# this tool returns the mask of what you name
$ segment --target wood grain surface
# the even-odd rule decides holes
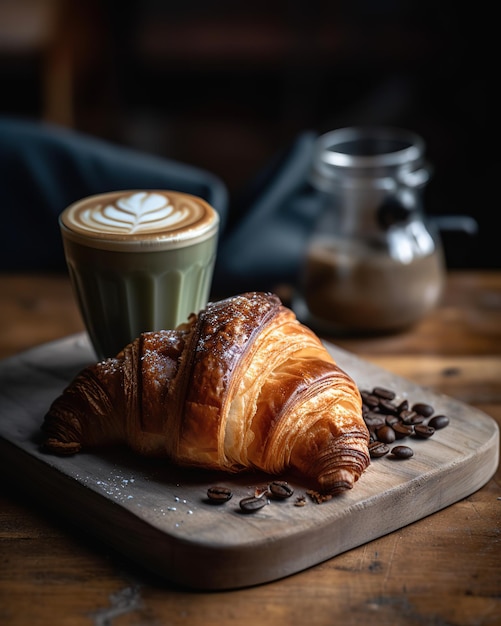
[[[426,441],[410,437],[395,443],[405,444],[415,452],[413,458],[396,460],[392,455],[374,461],[351,492],[319,504],[307,497],[308,486],[287,474],[280,475],[304,501],[304,507],[294,507],[295,498],[279,503],[267,498],[268,505],[250,515],[244,515],[237,503],[267,485],[272,477],[248,473],[235,476],[198,471],[183,471],[160,461],[148,462],[123,450],[103,450],[61,458],[40,451],[40,425],[51,402],[81,369],[95,358],[85,335],[81,334],[34,348],[0,363],[0,473],[11,472],[26,495],[53,509],[61,518],[83,528],[148,569],[175,583],[201,589],[234,589],[272,581],[299,571],[421,519],[475,492],[493,476],[499,461],[499,428],[494,420],[478,410],[446,396],[434,394],[330,344],[326,344],[339,365],[349,372],[362,390],[383,387],[397,391],[400,400],[407,399],[411,405],[419,401],[433,406],[437,415],[448,415],[451,424]],[[208,487],[222,483],[236,495],[228,505],[216,507],[205,501]]]
[[[18,626],[29,624],[174,624],[204,625],[249,624],[303,625],[312,624],[492,625],[501,623],[501,476],[499,467],[494,477],[478,491],[439,512],[294,575],[263,585],[234,591],[194,592],[172,585],[138,567],[86,533],[78,531],[25,497],[13,475],[4,475],[0,495],[0,623]],[[420,324],[404,333],[388,337],[333,340],[336,345],[415,383],[473,406],[501,423],[501,272],[452,272],[441,305]],[[0,353],[3,358],[83,329],[66,278],[54,276],[0,276]]]

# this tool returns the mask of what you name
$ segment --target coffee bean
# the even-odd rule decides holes
[[[372,408],[377,407],[379,402],[379,398],[371,393],[366,391],[362,391],[361,394],[362,399],[365,404],[370,408]]]
[[[377,441],[369,444],[369,453],[371,458],[379,458],[389,453],[389,446],[382,442]]]
[[[372,393],[377,396],[381,398],[384,398],[388,400],[392,400],[394,399],[396,395],[394,391],[382,387],[376,386],[375,388],[374,386]]]
[[[404,399],[397,407],[397,412],[400,413],[405,410],[408,410],[409,408],[409,403],[407,399]]]
[[[240,500],[239,505],[242,511],[248,513],[256,512],[268,504],[268,501],[264,494],[260,496],[251,496],[244,498]]]
[[[417,424],[414,429],[414,433],[417,437],[421,438],[426,439],[430,437],[434,434],[435,430],[432,426],[427,425],[423,424]]]
[[[214,503],[223,503],[229,501],[232,497],[232,493],[230,489],[224,486],[220,486],[216,485],[211,487],[207,490],[207,495],[210,501]]]
[[[371,411],[363,418],[366,424],[369,429],[373,428],[373,429],[381,427],[385,424],[385,415]]]
[[[424,403],[417,403],[412,406],[412,410],[419,414],[424,416],[425,417],[429,417],[434,414],[434,409],[431,405]]]
[[[407,409],[400,412],[399,415],[400,418],[404,424],[410,424],[412,419],[418,414],[415,411]]]
[[[394,415],[388,415],[387,417],[386,415],[385,422],[386,424],[391,427],[396,424],[399,423],[399,419],[398,416]]]
[[[383,412],[387,414],[396,414],[397,412],[397,407],[389,400],[382,398],[381,398],[378,405],[379,409]]]
[[[405,459],[410,458],[412,457],[414,453],[412,449],[412,448],[403,445],[399,445],[392,448],[391,453],[395,458],[401,459]]]
[[[294,492],[293,488],[284,481],[274,481],[270,483],[268,488],[271,495],[278,499],[284,499],[288,498],[292,496]]]
[[[395,433],[397,439],[401,439],[413,434],[414,428],[413,426],[401,423],[397,423],[392,426]]]
[[[429,439],[438,429],[446,427],[449,423],[449,418],[445,415],[434,415],[434,408],[429,403],[418,401],[411,405],[409,400],[405,398],[399,401],[396,394],[393,390],[379,386],[373,386],[372,391],[366,390],[361,391],[362,401],[362,415],[369,432],[369,450],[371,458],[375,458],[389,454],[389,444],[396,440],[400,440],[410,436],[423,439]],[[397,445],[391,451],[396,458],[410,458],[414,453],[410,446]]]
[[[376,435],[379,441],[386,443],[392,443],[395,441],[396,437],[395,431],[390,426],[384,425],[376,430]]]
[[[445,428],[449,423],[449,418],[445,415],[436,415],[429,420],[428,425],[437,430],[440,429]]]
[[[415,414],[410,417],[408,424],[411,425],[416,425],[421,424],[425,421],[425,417],[417,413],[413,413]]]

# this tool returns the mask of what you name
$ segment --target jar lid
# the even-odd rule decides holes
[[[317,139],[311,171],[311,182],[317,187],[324,190],[331,190],[333,186],[346,185],[376,185],[387,179],[397,180],[401,184],[411,187],[421,186],[429,180],[429,170],[424,164],[425,143],[420,136],[408,130],[390,127],[368,127],[350,127],[335,130],[322,135]]]

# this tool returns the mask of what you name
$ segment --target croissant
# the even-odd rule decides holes
[[[297,320],[295,315],[275,294],[251,292],[215,302],[174,330],[143,333],[116,356],[84,368],[53,403],[43,421],[44,445],[53,454],[73,454],[84,448],[115,444],[126,444],[140,455],[166,458],[178,465],[235,472],[254,469],[275,475],[291,470],[315,482],[317,489],[332,495],[351,488],[370,463],[368,450],[369,434],[362,416],[360,393],[354,381],[339,367],[316,335]]]

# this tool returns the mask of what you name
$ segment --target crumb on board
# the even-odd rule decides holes
[[[331,494],[323,494],[317,491],[313,490],[307,490],[307,494],[316,504],[320,504],[327,501],[331,500],[334,496]]]

